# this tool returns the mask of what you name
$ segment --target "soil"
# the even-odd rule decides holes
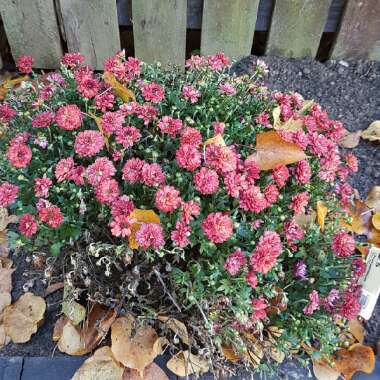
[[[296,91],[300,93],[307,99],[313,99],[320,103],[329,113],[332,118],[341,120],[349,131],[354,131],[364,129],[374,120],[380,120],[380,63],[364,61],[329,61],[325,63],[309,60],[288,59],[275,57],[261,57],[269,67],[268,85],[270,89],[282,91]],[[60,311],[59,303],[62,298],[62,291],[57,291],[46,298],[47,306],[46,318],[44,324],[27,344],[9,344],[0,351],[0,356],[40,356],[61,355],[55,346],[51,339],[54,323],[58,316]],[[358,189],[361,195],[365,196],[374,185],[380,185],[380,143],[369,142],[362,139],[358,147],[352,150],[357,156],[360,162],[360,170],[351,178],[351,184]],[[13,257],[14,263],[17,269],[13,276],[14,289],[12,293],[13,299],[17,299],[23,292],[23,285],[31,279],[34,283],[31,291],[39,295],[43,294],[44,288],[42,271],[31,267],[30,263],[26,262],[25,255]],[[379,301],[372,317],[366,324],[367,333],[366,338],[367,343],[375,346],[380,337],[380,303]],[[233,69],[239,74],[244,74],[251,70],[254,57],[247,57],[237,63]]]

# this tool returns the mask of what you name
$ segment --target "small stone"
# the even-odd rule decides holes
[[[340,63],[338,64],[347,68],[348,66],[349,68],[349,63],[343,60],[341,60],[337,63]]]

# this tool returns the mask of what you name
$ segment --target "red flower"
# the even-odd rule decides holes
[[[163,231],[161,225],[154,223],[148,223],[141,226],[136,234],[136,240],[139,246],[144,249],[147,249],[151,247],[155,249],[160,249],[165,243]]]
[[[30,237],[36,234],[38,229],[38,224],[35,219],[31,214],[24,214],[19,220],[19,224],[18,228],[21,233],[22,234],[27,237]]]
[[[53,228],[57,228],[61,225],[64,220],[64,216],[63,216],[59,207],[50,204],[45,207],[41,207],[38,209],[39,213],[39,217],[42,222],[46,222],[49,226]]]
[[[218,174],[213,170],[202,167],[199,172],[198,172],[194,175],[194,179],[195,187],[201,194],[213,194],[217,192],[218,190],[219,185]]]
[[[100,132],[92,130],[87,130],[79,133],[76,137],[74,145],[75,152],[81,157],[90,157],[94,156],[100,152],[103,148],[105,143],[103,136]]]
[[[17,67],[21,73],[29,74],[30,73],[34,70],[32,68],[34,61],[32,56],[19,56],[17,60]]]
[[[244,265],[246,265],[247,261],[247,260],[244,254],[241,250],[242,249],[237,249],[236,251],[230,254],[227,258],[225,262],[224,267],[231,276],[234,276],[238,274]]]
[[[233,224],[231,218],[227,214],[220,212],[215,212],[209,214],[202,222],[201,226],[204,234],[209,240],[215,243],[222,243],[230,239],[233,233]]]
[[[334,235],[333,238],[331,247],[333,252],[339,257],[346,257],[350,256],[354,253],[355,249],[355,241],[353,237],[347,233],[345,232],[341,232],[339,233]]]
[[[85,57],[79,53],[65,53],[61,60],[61,62],[62,64],[71,68],[74,68],[79,65],[84,61]]]
[[[32,125],[37,128],[42,128],[47,127],[53,122],[54,118],[54,113],[50,112],[43,112],[39,114],[38,114],[34,117],[32,121]]]
[[[17,143],[13,144],[10,144],[9,149],[8,147],[7,157],[13,167],[18,168],[24,168],[28,166],[32,158],[32,152],[30,148],[30,147],[25,144]]]
[[[80,110],[78,106],[74,104],[68,104],[70,105],[61,106],[58,110],[56,114],[56,122],[58,126],[62,129],[70,131],[80,128],[82,121],[82,115]]]
[[[144,84],[142,87],[141,92],[142,90],[142,95],[146,101],[150,101],[154,103],[159,103],[164,99],[165,93],[164,89],[159,84],[155,83],[150,83],[148,84]]]
[[[177,209],[181,205],[181,201],[180,194],[178,190],[171,186],[164,186],[157,190],[155,197],[155,206],[161,211],[166,213],[170,213]]]
[[[119,185],[117,181],[114,179],[107,179],[105,180],[100,182],[96,187],[96,197],[99,202],[103,204],[107,204],[110,205],[118,198],[120,193],[119,189]]]
[[[186,169],[189,171],[193,171],[201,165],[201,154],[200,152],[195,146],[187,144],[183,144],[185,145],[180,145],[176,152],[176,160],[179,167]]]
[[[18,186],[12,184],[7,182],[5,182],[0,185],[0,207],[6,207],[11,204],[16,200],[18,193],[19,189]]]

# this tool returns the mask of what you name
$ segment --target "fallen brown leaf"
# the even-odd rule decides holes
[[[368,140],[373,141],[380,141],[380,122],[379,120],[375,120],[377,121],[372,122],[367,129],[361,132],[361,137]]]
[[[11,295],[10,293],[6,292],[4,293],[0,293],[0,316],[1,316],[5,308],[10,305],[12,300]]]
[[[200,375],[209,371],[209,364],[207,360],[186,350],[187,351],[181,351],[172,357],[167,363],[167,368],[171,371],[178,376],[183,377],[193,374]]]
[[[331,367],[327,362],[318,360],[312,360],[313,369],[314,375],[317,379],[318,380],[337,380],[340,376],[340,372],[336,369]]]
[[[82,305],[75,301],[73,296],[71,293],[71,287],[66,284],[64,286],[64,290],[62,306],[62,312],[72,323],[75,326],[84,320],[86,316],[86,308]]]
[[[176,319],[165,316],[158,316],[158,320],[165,323],[165,325],[175,333],[181,339],[184,344],[189,345],[189,338],[187,329],[184,323]]]
[[[367,346],[357,343],[352,346],[348,349],[342,349],[338,351],[335,355],[334,359],[335,365],[338,371],[343,375],[346,380],[350,380],[355,373],[359,371],[369,374],[372,373],[375,367],[375,356],[373,351],[371,347]]]
[[[117,362],[113,356],[111,349],[107,346],[98,349],[93,356],[86,360],[79,369],[75,373],[71,380],[122,380],[123,378],[124,367]]]
[[[353,220],[349,223],[342,219],[340,221],[341,226],[347,229],[352,232],[354,232],[360,235],[363,234],[368,234],[370,228],[372,213],[371,215],[371,211],[363,201],[356,199],[354,201],[354,206],[350,208],[349,214]]]
[[[14,343],[24,343],[30,340],[31,336],[36,332],[43,319],[46,308],[46,304],[44,299],[29,292],[24,294],[13,304],[5,308],[3,315],[4,326],[6,333]]]
[[[380,186],[374,186],[369,192],[365,201],[364,202],[368,208],[373,209],[374,212],[380,212]]]
[[[294,143],[287,142],[281,138],[276,131],[269,131],[267,132],[262,132],[257,134],[256,139],[256,154],[253,156],[261,170],[270,170],[280,165],[285,165],[292,164],[307,158],[304,151]]]
[[[327,215],[328,211],[327,207],[325,206],[324,202],[320,201],[317,201],[317,207],[316,205],[317,215],[317,222],[319,225],[322,232],[324,231],[325,219]]]
[[[18,219],[17,216],[8,214],[8,210],[5,208],[0,208],[0,231],[5,231],[8,225],[9,224],[16,223]]]
[[[359,343],[363,344],[365,332],[363,324],[356,318],[351,320],[348,323],[348,327],[349,331]]]
[[[218,134],[211,138],[210,138],[204,142],[204,146],[206,146],[212,144],[217,145],[226,146],[226,144],[221,134]]]
[[[380,212],[376,212],[372,217],[372,225],[378,230],[380,230]]]
[[[0,232],[0,257],[8,257],[9,251],[8,246],[7,231],[5,230],[1,231]]]
[[[46,288],[46,289],[44,293],[44,297],[46,297],[55,292],[63,288],[64,287],[64,283],[62,282],[57,282],[59,283],[51,284]]]
[[[377,246],[380,247],[380,231],[375,228],[371,227],[369,231],[367,236],[367,240],[368,242]]]
[[[168,376],[165,373],[158,365],[153,362],[153,363],[149,364],[144,370],[143,376],[141,377],[137,371],[133,369],[127,368],[124,369],[122,380],[169,380]]]
[[[82,337],[80,329],[76,325],[75,327],[69,319],[63,327],[60,338],[59,338],[57,346],[60,351],[67,354],[72,355],[83,355],[85,348],[85,344]],[[59,335],[58,326],[55,334]]]
[[[68,318],[63,316],[64,317],[60,317],[55,323],[52,336],[52,340],[55,342],[58,342],[62,336],[63,334],[63,329],[69,320]]]
[[[119,96],[123,101],[125,103],[136,100],[134,93],[130,90],[125,87],[119,82],[116,79],[113,73],[109,72],[105,72],[103,76],[104,81],[113,88],[113,89],[118,97]]]
[[[10,342],[10,339],[8,335],[7,335],[3,324],[0,324],[0,349],[2,348]]]
[[[0,293],[11,293],[12,289],[12,275],[15,270],[13,267],[13,269],[6,267],[5,268],[1,267],[0,268]],[[3,257],[2,260],[4,260]]]
[[[132,315],[128,314],[126,316],[117,318],[111,328],[111,337],[112,343],[111,348],[115,358],[125,366],[129,368],[136,369],[140,374],[142,376],[145,367],[151,363],[161,352],[161,345],[155,345],[156,341],[159,339],[156,332],[153,328],[146,326],[136,327],[136,323],[135,319]]]
[[[242,357],[237,354],[231,346],[223,346],[222,345],[221,350],[226,359],[234,363],[239,361],[242,360]]]
[[[341,147],[350,149],[354,148],[359,144],[361,135],[361,131],[353,132],[351,133],[347,131],[347,133],[339,140],[338,145]]]

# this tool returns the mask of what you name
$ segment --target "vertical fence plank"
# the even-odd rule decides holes
[[[54,0],[0,0],[0,10],[5,29],[14,59],[21,55],[33,55],[36,67],[43,68],[53,68],[58,66],[62,53],[62,49],[61,42],[54,4]]]
[[[105,59],[113,55],[120,50],[120,40],[118,24],[116,3],[115,0],[60,0],[60,6],[67,44],[69,51],[74,52],[81,52],[86,58],[86,63],[99,70],[103,68],[103,64]]]
[[[330,58],[337,59],[348,58],[355,59],[355,58],[380,60],[380,0],[349,0],[346,6],[338,35]]]
[[[206,55],[213,54],[222,51],[228,56],[232,58],[239,58],[250,54],[253,42],[259,0],[220,0],[216,1],[212,0],[204,0],[201,37],[201,54]]]
[[[132,0],[132,16],[134,40],[135,52],[136,57],[144,61],[149,62],[160,61],[165,67],[169,64],[173,64],[184,67],[186,40],[186,18],[187,0]]]
[[[315,57],[319,46],[320,41],[328,15],[329,9],[331,4],[331,0],[276,0],[266,52],[269,55],[278,55],[297,58],[306,57]]]

